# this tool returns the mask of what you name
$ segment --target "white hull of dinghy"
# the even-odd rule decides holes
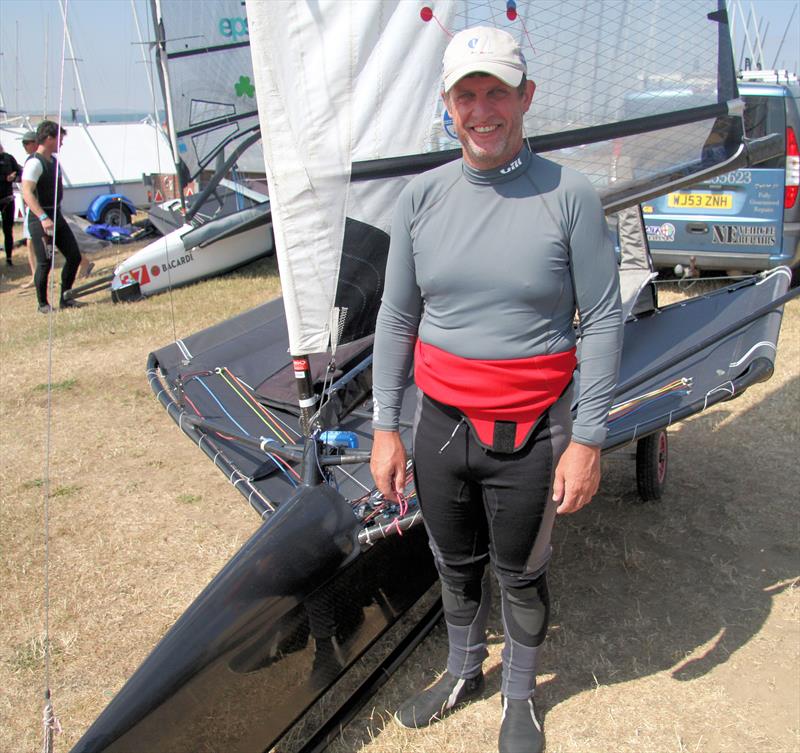
[[[270,253],[273,249],[271,228],[263,226],[252,228],[201,247],[185,248],[182,237],[195,228],[186,224],[136,252],[116,268],[111,284],[112,296],[116,299],[127,299],[123,291],[138,287],[138,295],[131,295],[130,298],[153,295],[173,287],[187,284],[224,273]]]

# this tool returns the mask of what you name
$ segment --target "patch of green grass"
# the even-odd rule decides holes
[[[22,483],[20,488],[23,490],[28,490],[36,488],[40,488],[44,485],[44,481],[40,477],[35,479],[31,479]]]
[[[6,660],[13,672],[34,671],[40,671],[44,666],[46,643],[45,637],[37,636],[23,643],[11,647],[11,656]],[[50,641],[50,653],[51,659],[63,653],[63,647]]]
[[[37,384],[34,388],[34,391],[43,392],[50,390],[54,392],[59,391],[67,391],[73,388],[77,383],[77,379],[73,378],[69,378],[61,381],[50,384],[44,383]]]
[[[194,494],[184,493],[177,496],[177,501],[184,504],[196,504],[202,500],[202,496]]]
[[[69,496],[78,492],[82,488],[78,485],[60,485],[55,488],[51,494],[52,497],[58,497]]]

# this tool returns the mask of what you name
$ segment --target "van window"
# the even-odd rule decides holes
[[[743,118],[746,136],[750,138],[759,138],[774,133],[779,134],[784,142],[782,151],[785,151],[786,116],[785,111],[785,101],[783,97],[744,95],[745,106]],[[785,168],[785,158],[782,154],[756,166],[760,168]]]

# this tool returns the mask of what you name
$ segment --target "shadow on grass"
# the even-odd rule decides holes
[[[670,476],[665,496],[660,502],[640,504],[636,492],[634,462],[622,450],[606,458],[602,491],[593,503],[576,515],[559,519],[553,541],[554,555],[550,572],[552,603],[551,626],[540,663],[539,705],[545,713],[570,697],[601,686],[631,681],[667,670],[678,682],[696,680],[721,664],[758,634],[770,613],[774,597],[800,575],[796,553],[795,502],[789,470],[794,456],[800,376],[735,416],[721,408],[670,429]],[[445,630],[439,626],[397,677],[376,707],[402,699],[434,678],[429,669],[444,666],[447,654]],[[348,742],[377,738],[388,721],[385,715],[353,721],[346,733]],[[488,668],[485,698],[500,692],[500,666]],[[502,636],[502,624],[496,602],[489,623],[490,636]]]
[[[726,660],[758,633],[770,613],[773,597],[800,574],[793,540],[794,500],[787,495],[792,449],[791,435],[764,421],[767,405],[760,403],[731,418],[724,410],[703,415],[670,430],[670,484],[661,503],[637,504],[633,470],[610,466],[601,496],[578,516],[561,520],[554,541],[551,589],[555,595],[551,632],[541,671],[555,677],[542,686],[540,695],[546,708],[593,687],[632,680],[660,671],[669,671],[674,679],[686,682],[702,676]],[[766,399],[769,404],[783,406],[790,417],[800,382],[797,376]]]

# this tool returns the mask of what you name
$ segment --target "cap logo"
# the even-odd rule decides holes
[[[477,46],[479,39],[478,37],[473,37],[475,38],[470,39],[467,46],[472,49],[473,49]]]

